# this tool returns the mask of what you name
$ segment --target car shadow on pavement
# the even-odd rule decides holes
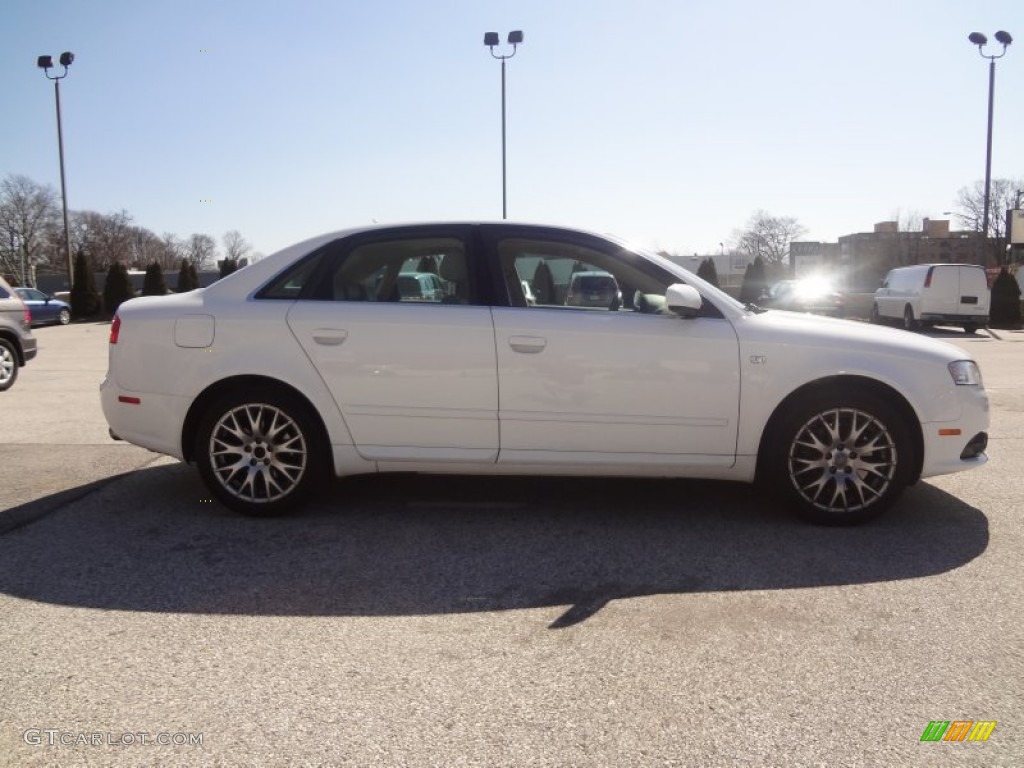
[[[48,603],[104,609],[185,613],[318,616],[418,615],[568,606],[551,628],[567,627],[587,619],[611,600],[660,594],[823,587],[916,578],[947,572],[979,556],[989,544],[988,520],[983,513],[926,482],[909,489],[895,509],[876,522],[856,528],[823,528],[803,524],[767,501],[756,488],[737,484],[672,480],[387,476],[342,480],[302,512],[286,518],[260,520],[240,517],[212,501],[191,468],[171,463],[127,474],[77,498],[72,504],[0,536],[0,593]]]

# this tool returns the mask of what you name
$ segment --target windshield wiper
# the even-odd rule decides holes
[[[762,313],[768,311],[768,309],[755,304],[752,302],[747,302],[745,305],[745,309],[752,312],[757,313]]]

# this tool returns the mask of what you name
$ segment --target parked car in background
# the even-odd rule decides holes
[[[960,325],[968,334],[989,323],[991,294],[984,268],[978,265],[941,263],[916,265],[893,269],[888,273],[875,293],[871,313],[872,323],[901,322],[905,330],[913,330],[920,326],[947,325]]]
[[[566,297],[566,306],[605,308],[603,309],[618,309],[622,304],[622,295],[618,283],[613,275],[603,271],[579,271],[571,275]]]
[[[844,293],[838,290],[831,281],[817,276],[792,280],[783,280],[775,283],[758,299],[758,304],[770,308],[827,315],[835,317],[844,317],[846,313],[846,299]]]
[[[676,264],[608,237],[559,227],[470,222],[358,228],[324,235],[276,253],[210,286],[181,295],[140,297],[123,302],[111,324],[108,369],[99,391],[111,435],[196,464],[207,486],[227,506],[253,516],[295,511],[327,478],[386,472],[689,477],[764,483],[813,522],[850,525],[874,517],[894,502],[904,488],[922,478],[984,465],[990,410],[978,367],[966,352],[942,341],[860,323],[745,306]],[[553,272],[611,276],[626,303],[600,308],[529,304],[519,283],[541,257]],[[392,285],[429,254],[452,287],[451,301],[392,298]],[[688,489],[674,486],[678,504],[685,506]]]
[[[34,288],[26,287],[17,287],[13,289],[24,302],[31,312],[33,325],[55,324],[66,325],[70,323],[71,317],[71,309],[69,304]]]
[[[37,355],[37,342],[30,329],[32,320],[30,311],[22,300],[0,276],[0,392],[9,389],[17,379],[19,369]]]
[[[431,272],[413,272],[399,274],[397,281],[397,289],[401,300],[418,300],[428,302],[439,302],[444,300],[446,293],[444,284],[439,276]]]

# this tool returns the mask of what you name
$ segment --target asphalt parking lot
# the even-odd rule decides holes
[[[263,521],[240,518],[210,500],[193,468],[108,438],[97,389],[106,367],[107,324],[38,328],[40,352],[0,403],[0,765],[849,765],[1010,766],[1024,763],[1024,649],[1021,511],[1024,494],[1024,332],[936,333],[977,357],[993,404],[989,465],[981,470],[923,481],[888,516],[866,527],[836,530],[801,525],[747,487],[708,482],[563,479],[363,478],[341,482],[298,517]],[[996,721],[986,742],[921,742],[922,731],[934,720]]]

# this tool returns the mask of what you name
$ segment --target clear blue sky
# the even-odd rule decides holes
[[[1005,29],[1019,39],[997,65],[994,176],[1024,177],[1024,1],[903,0],[843,2],[828,0],[431,0],[235,1],[5,0],[0,11],[0,175],[23,174],[59,189],[53,89],[35,66],[36,56],[71,50],[77,55],[62,92],[70,208],[108,213],[124,208],[156,234],[239,231],[264,254],[314,234],[368,222],[501,217],[500,68],[482,44],[483,32],[523,29],[526,41],[508,67],[509,218],[562,223],[616,233],[642,245],[681,253],[716,252],[757,208],[797,217],[808,229],[807,239],[829,240],[870,227],[901,209],[936,218],[952,208],[957,189],[984,177],[987,65],[966,39],[969,32]]]

